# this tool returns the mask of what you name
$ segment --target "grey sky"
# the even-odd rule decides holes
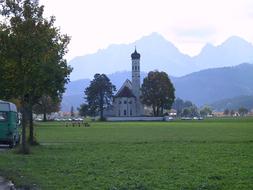
[[[217,45],[221,43],[231,36],[237,35],[253,43],[253,4],[252,0],[74,0],[70,1],[54,0],[41,0],[40,2],[45,5],[46,16],[52,15],[56,16],[56,24],[61,27],[62,32],[69,34],[72,38],[67,57],[69,59],[79,55],[83,55],[95,52],[99,49],[106,48],[109,44],[130,43],[145,35],[155,32],[162,34],[165,38],[172,42],[184,53],[191,55],[197,54],[206,43],[211,43]]]

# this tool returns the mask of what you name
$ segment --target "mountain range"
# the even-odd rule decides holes
[[[91,79],[95,73],[102,73],[109,74],[121,71],[130,71],[131,67],[131,61],[130,56],[136,46],[137,50],[141,55],[141,70],[144,72],[148,72],[152,70],[158,70],[167,72],[171,76],[179,77],[198,71],[205,69],[229,66],[234,66],[244,62],[253,62],[253,45],[240,37],[232,36],[220,45],[216,46],[208,44],[204,47],[198,55],[192,57],[180,52],[176,46],[167,40],[161,35],[157,33],[152,33],[151,35],[145,36],[135,42],[127,44],[110,45],[108,48],[100,50],[95,53],[74,58],[69,63],[74,69],[71,75],[71,81],[87,78]]]
[[[237,97],[244,95],[253,96],[253,64],[245,63],[235,66],[226,67],[220,68],[208,69],[196,72],[180,77],[176,77],[170,76],[176,90],[176,96],[181,98],[185,100],[189,100],[196,104],[200,106],[207,104],[211,105],[213,103],[225,99]],[[77,108],[80,104],[84,102],[84,92],[85,88],[89,85],[91,79],[83,79],[70,82],[66,87],[66,92],[63,97],[62,106],[62,111],[69,111],[71,106]],[[131,79],[131,72],[127,71],[123,71],[107,75],[118,90],[126,79]],[[145,72],[141,72],[141,82],[148,73]]]
[[[210,105],[212,108],[213,109],[217,111],[224,111],[226,109],[233,110],[235,111],[242,107],[243,107],[249,110],[249,111],[253,109],[253,96],[239,96],[237,97],[225,99],[215,102]]]

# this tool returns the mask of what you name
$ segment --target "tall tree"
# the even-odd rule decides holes
[[[72,106],[71,105],[71,110],[70,111],[71,117],[74,117],[75,115],[74,111],[74,107]]]
[[[61,97],[65,89],[63,85],[69,81],[68,77],[71,71],[71,68],[67,66],[66,60],[63,58],[67,51],[67,46],[69,42],[69,36],[61,34],[58,28],[54,27],[55,18],[51,16],[49,20],[43,18],[44,6],[40,6],[38,0],[3,0],[1,3],[2,7],[0,8],[1,14],[5,18],[3,23],[1,23],[1,33],[2,33],[0,41],[5,43],[0,45],[1,55],[5,56],[1,60],[1,67],[3,64],[4,72],[3,80],[6,82],[3,94],[4,99],[15,98],[19,99],[22,109],[22,146],[23,152],[26,148],[26,136],[25,138],[27,121],[29,120],[30,132],[30,143],[33,144],[33,128],[32,109],[34,104],[36,104],[43,95],[48,95],[52,97]]]
[[[150,72],[149,72],[147,77],[145,78],[141,88],[141,94],[142,92],[141,99],[142,103],[152,107],[154,116],[158,116],[163,114],[163,110],[166,109],[170,109],[174,101],[175,97],[174,92],[175,94],[175,89],[168,76],[167,73],[163,72],[156,71],[152,71]]]
[[[177,115],[180,116],[181,115],[184,108],[184,101],[182,99],[178,98],[177,97],[172,106],[173,110],[174,108],[177,112]]]
[[[224,115],[229,115],[230,111],[227,107],[224,111]]]
[[[248,114],[249,110],[247,108],[241,107],[238,109],[238,114],[239,112],[240,116],[244,116],[244,115]]]
[[[88,104],[84,103],[85,104],[81,104],[79,108],[78,107],[79,115],[84,117],[89,116],[95,116],[96,112],[95,114],[94,110],[91,109]]]
[[[212,110],[209,106],[204,106],[200,111],[200,115],[203,117],[205,117],[212,114],[213,111]]]
[[[34,113],[37,114],[43,114],[43,121],[47,121],[47,115],[52,113],[54,112],[58,112],[60,109],[60,104],[61,100],[57,98],[55,99],[54,99],[49,96],[43,95],[40,99],[33,107]]]
[[[90,84],[85,90],[85,98],[91,112],[100,113],[100,120],[103,120],[104,118],[104,109],[110,105],[112,104],[112,100],[114,91],[116,91],[116,87],[111,83],[109,78],[104,74],[95,74],[93,79]]]

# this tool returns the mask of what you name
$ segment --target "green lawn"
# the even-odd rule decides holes
[[[159,189],[170,190],[253,190],[253,117],[243,119],[229,119],[198,121],[152,122],[121,122],[113,123],[109,122],[97,123],[91,123],[91,128],[66,127],[61,123],[45,123],[37,124],[36,135],[41,145],[32,149],[32,154],[27,156],[18,155],[11,151],[0,152],[0,174],[8,177],[18,184],[40,187],[42,189],[75,189],[122,190],[134,189],[143,190]]]

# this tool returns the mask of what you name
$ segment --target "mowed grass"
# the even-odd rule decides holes
[[[197,121],[153,122],[115,122],[91,123],[91,128],[77,127],[67,127],[62,123],[41,123],[36,126],[36,136],[41,145],[32,149],[32,154],[24,156],[16,154],[12,151],[0,152],[0,174],[10,178],[19,185],[37,186],[41,189],[65,189],[132,190],[136,189],[141,190],[161,189],[168,190],[253,190],[253,118],[243,118],[241,119],[228,119]]]

